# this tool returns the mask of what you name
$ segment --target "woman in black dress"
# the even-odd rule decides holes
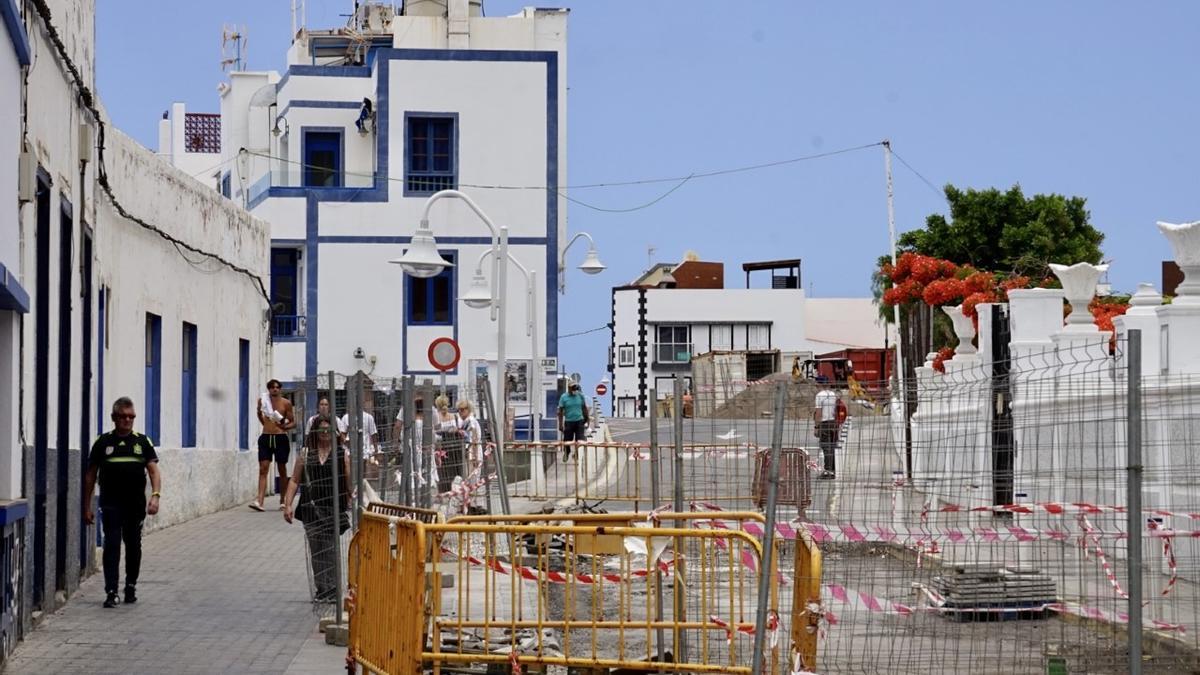
[[[292,475],[284,496],[284,518],[290,524],[294,518],[304,523],[306,538],[315,590],[314,600],[319,603],[335,602],[337,589],[336,563],[340,550],[340,534],[349,528],[349,459],[345,448],[338,445],[335,452],[335,439],[333,421],[328,415],[319,415],[313,422],[304,442],[304,447],[294,466]],[[338,505],[334,508],[333,461],[338,461]],[[300,492],[299,503],[293,513],[292,504],[298,488]]]

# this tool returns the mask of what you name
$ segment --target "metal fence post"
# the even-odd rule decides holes
[[[683,429],[682,402],[684,381],[675,375],[673,382],[673,403],[672,408],[673,420],[674,462],[673,480],[674,484],[674,492],[673,509],[680,514],[684,509],[683,460]],[[674,620],[677,624],[686,620],[686,593],[683,581],[686,577],[685,561],[681,559],[676,561],[675,570],[676,580],[673,594],[675,611]],[[674,655],[677,663],[687,661],[687,646],[686,633],[681,629],[677,629],[676,651]],[[675,549],[678,554],[682,542],[676,538]]]
[[[331,459],[333,511],[333,542],[336,552],[334,556],[334,570],[337,592],[335,606],[335,624],[340,626],[342,622],[342,609],[344,594],[344,586],[342,576],[342,566],[340,526],[340,472],[342,468],[337,460],[339,439],[337,432],[337,425],[335,385],[335,373],[331,370],[328,374],[330,406],[333,423],[329,433],[334,435],[333,449]]]
[[[651,472],[651,512],[659,508],[661,496],[661,484],[660,470],[661,466],[657,424],[658,418],[656,407],[652,404],[649,408],[649,445]],[[662,591],[662,571],[655,566],[656,611],[655,620],[662,621],[664,610],[664,605]],[[658,661],[663,661],[665,654],[665,633],[661,627],[656,630]],[[651,401],[657,401],[656,389],[651,388],[648,393]],[[658,521],[654,520],[654,526],[658,527]]]
[[[403,377],[402,391],[403,423],[399,478],[399,488],[401,503],[407,506],[414,506],[412,488],[412,469],[415,404],[414,397],[414,378],[410,376]]]
[[[361,392],[362,380],[361,371],[347,379],[347,415],[351,457],[351,481],[356,490],[355,501],[356,507],[352,512],[352,527],[357,531],[359,520],[359,511],[362,507],[362,468],[361,463],[363,451],[362,444],[362,399]]]
[[[1129,329],[1128,334],[1127,374],[1128,378],[1127,407],[1127,497],[1128,565],[1129,569],[1128,592],[1128,644],[1129,672],[1133,675],[1142,674],[1143,580],[1142,537],[1145,516],[1142,512],[1142,481],[1143,477],[1141,388],[1142,366],[1142,335],[1139,329]]]
[[[758,593],[753,654],[752,675],[759,675],[762,671],[766,629],[771,585],[773,581],[775,529],[778,487],[787,393],[787,382],[779,382],[776,389],[768,480],[762,556]]]
[[[434,485],[431,479],[432,474],[433,446],[433,427],[431,422],[424,419],[425,412],[433,410],[436,393],[433,387],[432,380],[425,379],[419,393],[419,397],[422,401],[422,431],[421,438],[417,439],[419,450],[416,455],[419,459],[420,477],[417,483],[420,491],[417,505],[422,508],[429,508],[432,503],[432,493]]]

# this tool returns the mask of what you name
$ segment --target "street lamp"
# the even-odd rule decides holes
[[[599,259],[592,236],[586,232],[578,232],[561,251],[559,262],[559,294],[565,293],[565,262],[567,250],[577,241],[581,238],[586,238],[589,243],[589,248],[584,261],[578,268],[588,275],[595,275],[607,268]]]
[[[504,349],[504,336],[506,328],[505,313],[502,306],[506,292],[506,262],[508,258],[508,227],[497,227],[476,203],[466,194],[457,190],[442,190],[431,195],[425,203],[417,232],[413,236],[409,247],[402,256],[388,262],[400,265],[406,274],[420,278],[434,277],[451,264],[440,256],[429,222],[429,216],[432,205],[441,199],[454,198],[463,201],[488,228],[492,236],[492,249],[499,252],[493,259],[492,274],[499,292],[495,299],[490,301],[493,319],[498,322],[497,365],[497,377],[493,383],[493,400],[501,418],[496,427],[499,431],[495,440],[497,461],[502,462],[504,451],[504,426],[507,402],[503,385],[506,378],[506,361]],[[503,485],[504,473],[500,463],[501,486],[500,493],[503,508],[506,513],[510,512],[506,490]],[[483,302],[475,297],[474,302]]]
[[[532,370],[529,396],[531,407],[531,419],[532,439],[535,443],[540,441],[540,421],[544,398],[542,390],[542,373],[537,354],[538,335],[536,317],[537,306],[536,299],[537,278],[536,270],[529,270],[516,259],[512,254],[508,252],[508,262],[512,263],[523,275],[526,286],[527,312],[526,333],[531,339],[531,366]],[[482,271],[484,260],[495,253],[495,249],[489,249],[480,256],[471,287],[460,298],[470,307],[480,309],[489,306],[493,299]],[[503,341],[505,335],[501,334],[498,339]]]

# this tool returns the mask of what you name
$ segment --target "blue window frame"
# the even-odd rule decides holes
[[[249,450],[249,381],[250,359],[250,342],[245,339],[239,339],[239,368],[238,391],[238,420],[239,424],[238,437],[238,448]]]
[[[271,250],[271,269],[272,337],[285,339],[303,337],[305,333],[303,317],[298,316],[299,280],[299,263],[301,256],[301,250],[296,248],[276,247]]]
[[[221,187],[220,192],[226,199],[231,198],[231,174],[227,172],[222,175],[220,185]]]
[[[145,383],[144,432],[156,446],[161,444],[160,426],[161,412],[162,353],[161,348],[162,329],[161,317],[147,312],[145,327]]]
[[[412,196],[430,194],[445,189],[455,189],[457,185],[458,155],[458,115],[454,113],[423,113],[405,112],[406,151],[405,156],[405,196]]]
[[[302,129],[303,187],[322,187],[337,188],[343,186],[343,161],[344,155],[343,130],[335,127],[306,127]]]
[[[406,293],[407,324],[437,326],[454,324],[456,289],[454,270],[455,270],[456,253],[442,251],[441,256],[450,263],[439,275],[427,278],[406,277]]]
[[[182,327],[181,374],[181,447],[196,447],[197,379],[197,326],[184,321]]]

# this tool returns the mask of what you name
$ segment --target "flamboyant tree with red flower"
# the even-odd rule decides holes
[[[912,252],[905,252],[899,256],[894,267],[884,258],[875,274],[875,281],[883,290],[880,304],[888,310],[898,306],[904,315],[912,315],[916,323],[930,326],[929,344],[941,348],[935,361],[938,371],[944,372],[943,362],[952,356],[952,348],[956,338],[942,313],[933,311],[940,307],[962,305],[962,312],[978,325],[978,304],[1005,302],[1009,290],[1037,287],[1059,287],[1054,277],[1046,277],[1035,283],[1029,276],[991,272]],[[1106,331],[1115,330],[1111,319],[1125,313],[1129,306],[1127,297],[1094,298],[1089,307],[1097,326]],[[891,319],[891,310],[884,315]]]

